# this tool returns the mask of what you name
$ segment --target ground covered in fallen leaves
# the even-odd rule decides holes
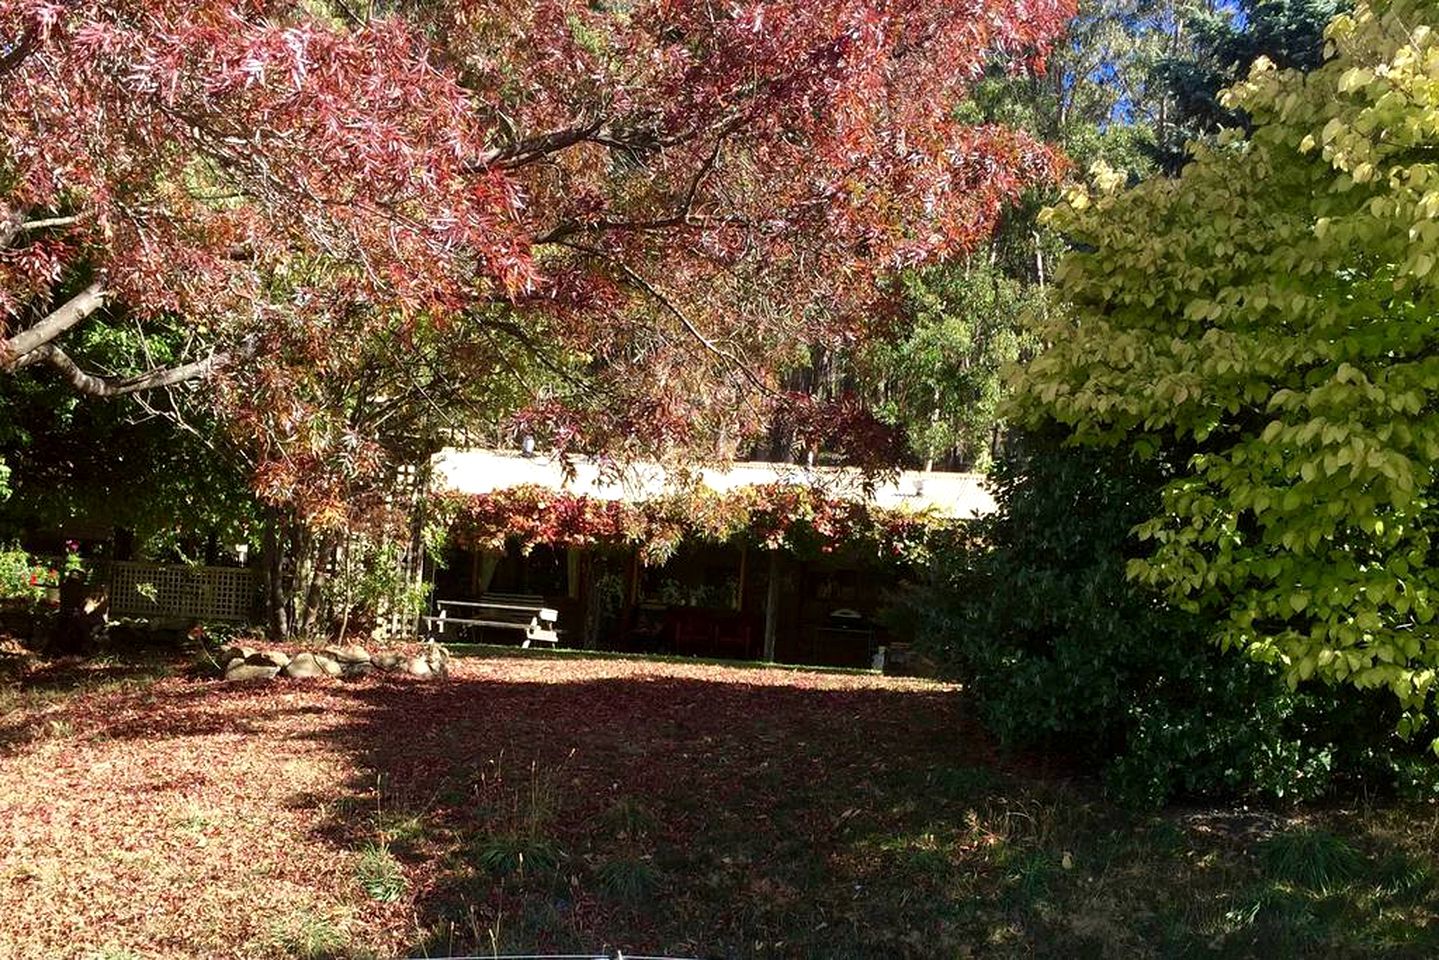
[[[0,693],[0,958],[278,957],[347,958],[603,950],[705,957],[1439,956],[1438,819],[1434,806],[1281,814],[1229,809],[1131,815],[1105,807],[1091,788],[1000,763],[965,716],[962,693],[940,684],[872,676],[618,659],[493,656],[456,660],[446,682],[377,675],[347,682],[282,680],[246,686],[196,678],[168,662],[31,665],[11,673]]]

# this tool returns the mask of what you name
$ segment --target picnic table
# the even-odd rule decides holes
[[[487,629],[509,629],[524,631],[523,648],[529,648],[532,643],[545,643],[552,647],[558,644],[557,624],[559,611],[546,606],[543,597],[536,595],[491,593],[477,600],[436,600],[437,613],[423,617],[430,638],[443,638],[454,628],[470,633]]]

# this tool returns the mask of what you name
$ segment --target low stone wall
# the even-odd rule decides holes
[[[372,654],[360,645],[326,647],[322,650],[290,653],[275,649],[262,650],[244,646],[232,646],[221,651],[218,661],[222,666],[223,678],[228,681],[268,680],[280,676],[295,678],[338,678],[363,676],[375,672],[396,673],[424,679],[448,676],[449,653],[441,644],[429,643],[420,655],[408,656],[392,651],[383,651]]]

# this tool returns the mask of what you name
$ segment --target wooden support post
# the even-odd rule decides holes
[[[581,550],[579,573],[579,588],[578,601],[583,612],[582,649],[598,649],[600,613],[600,597],[596,588],[596,552],[592,549]]]
[[[581,551],[574,547],[568,547],[566,553],[566,570],[567,598],[575,600],[581,599]]]
[[[766,603],[763,659],[767,662],[774,662],[776,654],[777,622],[780,593],[780,550],[770,550]]]
[[[741,544],[740,549],[738,584],[735,601],[735,610],[744,612],[744,603],[746,592],[747,565],[748,549],[747,544]]]
[[[637,604],[639,597],[639,586],[641,561],[638,550],[632,552],[627,565],[625,592],[625,602],[627,606],[633,607]]]

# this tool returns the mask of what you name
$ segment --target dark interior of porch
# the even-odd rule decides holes
[[[773,660],[780,663],[856,667],[874,666],[879,648],[902,638],[884,625],[885,612],[901,582],[900,571],[842,551],[810,559],[742,545],[686,541],[664,563],[646,564],[634,549],[536,547],[526,553],[513,544],[504,552],[449,548],[434,569],[434,602],[479,600],[489,595],[534,597],[558,612],[559,646],[738,660],[764,660],[767,631],[772,633]],[[453,639],[489,643],[518,643],[522,637],[509,629],[457,628]]]

